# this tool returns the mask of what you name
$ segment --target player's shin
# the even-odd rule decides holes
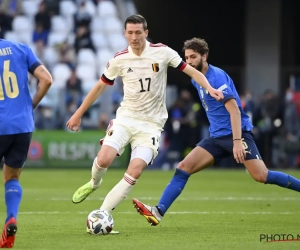
[[[102,178],[106,172],[107,170],[107,168],[103,168],[97,164],[97,156],[94,160],[92,168],[92,176],[91,183],[93,187],[94,188],[95,188],[99,187],[101,183],[100,183]]]
[[[185,186],[190,176],[191,175],[182,170],[177,168],[174,175],[172,179],[165,189],[157,206],[158,209],[161,215],[163,216],[172,204],[181,193]]]
[[[100,209],[106,210],[106,211],[110,212],[115,208],[116,208],[118,204],[122,202],[132,190],[137,180],[126,173],[125,174],[123,178],[107,195]]]
[[[286,174],[282,172],[274,171],[270,171],[269,169],[268,173],[267,180],[265,184],[273,184],[296,191],[300,192],[300,180],[292,176]]]
[[[22,188],[20,185],[19,181],[15,179],[11,179],[5,183],[5,199],[7,210],[7,214],[6,223],[10,218],[14,217],[16,220],[18,212],[22,196]]]

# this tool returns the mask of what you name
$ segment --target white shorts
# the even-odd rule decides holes
[[[117,150],[119,155],[120,155],[124,152],[126,145],[131,144],[131,149],[134,154],[131,159],[138,158],[147,159],[148,157],[139,156],[139,151],[141,155],[146,150],[133,150],[138,147],[145,148],[149,148],[153,151],[152,159],[146,164],[150,164],[154,160],[158,153],[160,142],[161,134],[163,130],[159,124],[149,121],[145,121],[132,118],[126,118],[122,117],[111,120],[106,132],[106,135],[103,141],[103,145],[108,145],[113,147]]]

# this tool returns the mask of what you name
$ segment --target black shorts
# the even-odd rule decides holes
[[[29,133],[14,134],[8,135],[0,135],[0,159],[1,161],[3,157],[4,159],[4,164],[10,167],[15,168],[22,168],[26,160],[31,140],[32,134],[31,132]]]
[[[232,135],[228,135],[226,136],[215,138],[211,137],[206,139],[204,139],[197,144],[197,146],[199,146],[203,148],[209,152],[214,158],[215,162],[216,163],[223,159],[233,155],[233,139]],[[246,155],[245,160],[256,159],[261,159],[261,156],[255,144],[252,132],[250,132],[246,131],[242,132],[242,142],[244,146],[246,151]]]

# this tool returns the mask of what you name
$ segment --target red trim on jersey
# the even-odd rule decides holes
[[[153,47],[165,47],[167,46],[161,43],[157,43],[157,44],[150,43],[150,45],[148,46]]]
[[[104,74],[102,74],[101,79],[103,82],[109,85],[113,85],[114,84],[114,80],[111,80],[107,78]]]
[[[184,68],[187,66],[187,63],[183,61],[176,67],[181,71],[185,69]]]
[[[114,56],[114,58],[120,55],[125,54],[129,52],[128,49],[128,48],[124,50],[116,53]]]

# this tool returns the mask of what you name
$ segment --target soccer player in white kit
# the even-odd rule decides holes
[[[223,98],[222,92],[211,87],[203,74],[184,62],[177,52],[167,46],[160,43],[156,44],[149,43],[146,39],[148,35],[147,23],[144,17],[140,15],[132,15],[126,19],[124,33],[129,45],[125,50],[117,53],[108,63],[102,76],[86,97],[82,104],[73,115],[66,124],[68,128],[74,131],[78,131],[83,114],[105,89],[107,85],[113,85],[115,77],[121,76],[124,86],[124,99],[117,111],[116,118],[110,122],[101,148],[97,156],[94,160],[92,168],[92,177],[90,181],[78,189],[74,194],[72,199],[73,203],[79,203],[86,199],[88,196],[100,186],[104,175],[116,156],[122,154],[126,145],[130,143],[132,151],[129,165],[124,176],[107,195],[100,208],[111,212],[129,193],[142,173],[143,169],[152,162],[157,155],[161,134],[164,125],[168,117],[165,100],[166,98],[167,68],[170,66],[177,68],[191,77],[200,85],[208,91],[211,96],[218,100]]]

